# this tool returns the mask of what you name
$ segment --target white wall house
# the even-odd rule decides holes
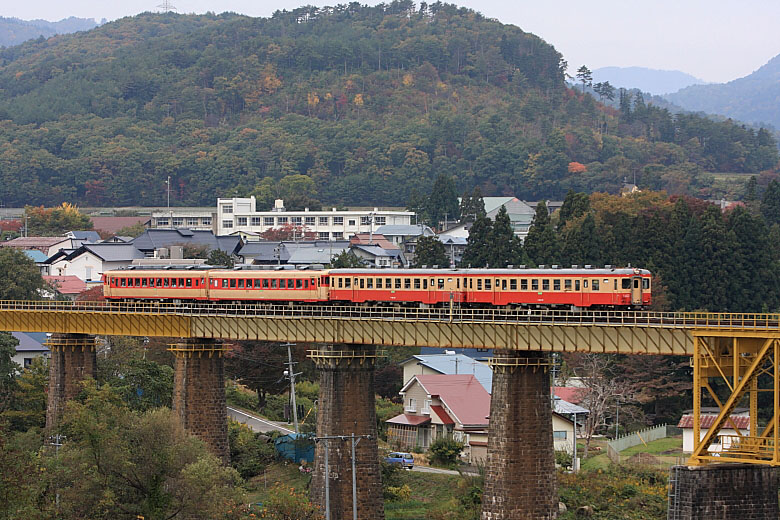
[[[100,282],[102,274],[106,271],[116,269],[130,265],[134,259],[144,258],[144,254],[131,244],[117,243],[87,244],[75,251],[68,253],[62,252],[49,259],[51,276],[75,276],[87,283],[95,283]]]
[[[725,427],[720,430],[717,437],[714,439],[709,448],[709,452],[716,453],[728,449],[737,435],[731,424],[727,422]],[[683,430],[683,453],[692,453],[694,448],[694,437],[693,433],[694,417],[692,413],[686,413],[682,417],[677,426]],[[739,428],[743,435],[750,435],[750,423],[749,410],[742,408],[738,408],[730,416],[731,420],[737,428]],[[704,408],[700,417],[700,439],[704,437],[709,429],[714,423],[718,413],[717,409]]]
[[[334,208],[328,211],[286,211],[283,200],[277,200],[273,211],[257,211],[255,197],[248,198],[221,198],[217,200],[216,235],[228,235],[237,231],[261,233],[269,229],[278,228],[290,225],[303,227],[307,231],[315,233],[315,238],[322,240],[342,240],[358,233],[376,232],[377,227],[387,225],[410,225],[415,212],[404,211],[384,210],[377,208],[362,210],[338,210]]]

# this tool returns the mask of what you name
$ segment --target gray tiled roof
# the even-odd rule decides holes
[[[102,259],[109,262],[122,261],[129,261],[135,259],[145,258],[144,253],[138,250],[133,243],[100,243],[96,244],[86,244],[71,254],[72,258],[79,256],[85,251],[89,251]]]
[[[18,352],[41,351],[49,351],[48,347],[43,345],[47,338],[46,333],[33,333],[11,332],[12,336],[18,340],[19,342],[15,349]]]
[[[95,231],[70,231],[69,234],[75,239],[83,241],[88,241],[93,243],[97,242],[101,240],[100,235]]]
[[[188,244],[207,246],[210,250],[218,249],[230,254],[235,254],[242,243],[241,238],[237,236],[215,236],[211,230],[192,230],[184,228],[176,229],[148,229],[132,241],[136,248],[142,251],[153,251],[160,248],[167,248],[173,245]]]

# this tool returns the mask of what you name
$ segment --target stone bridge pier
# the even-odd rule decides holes
[[[355,435],[371,437],[360,439],[355,450],[357,518],[361,520],[384,520],[381,478],[377,446],[374,379],[375,362],[378,357],[376,347],[372,345],[337,344],[309,352],[320,373],[320,387],[317,423],[317,438]],[[330,439],[318,441],[316,445],[313,478],[311,484],[311,497],[324,513],[328,501],[331,520],[349,520],[353,519],[352,460],[351,439]],[[325,442],[328,443],[328,475],[325,474],[326,456]],[[326,477],[328,486],[328,496],[326,499]]]
[[[50,430],[57,426],[64,412],[67,401],[76,397],[82,390],[81,382],[89,378],[96,379],[96,359],[95,336],[80,334],[67,334],[55,333],[45,342],[51,352],[49,385],[47,403],[46,428]]]
[[[523,352],[503,350],[495,350],[492,362],[493,374],[487,459],[481,518],[485,520],[538,520],[556,518],[558,509],[557,485],[552,434],[552,420],[548,354],[539,352]]]
[[[225,388],[223,345],[218,340],[202,339],[184,339],[168,348],[176,357],[174,379],[173,410],[178,416],[183,427],[190,433],[203,440],[220,459],[227,463],[230,457],[229,453]]]

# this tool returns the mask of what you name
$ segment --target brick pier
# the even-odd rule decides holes
[[[176,356],[174,382],[173,409],[177,414],[183,427],[190,433],[201,439],[211,448],[212,452],[225,462],[229,462],[229,453],[225,393],[223,347],[219,341],[204,339],[186,339],[169,348]]]
[[[357,497],[357,517],[361,520],[384,520],[381,478],[378,455],[375,407],[374,371],[377,354],[376,347],[369,345],[347,345],[341,344],[321,348],[309,353],[320,372],[319,410],[317,420],[317,437],[341,435],[371,435],[370,439],[361,439],[356,449]],[[329,493],[331,520],[349,520],[353,518],[352,497],[351,440],[329,440]],[[325,447],[322,441],[316,444],[313,478],[311,484],[311,498],[325,512]]]
[[[745,464],[716,464],[702,467],[674,466],[670,474],[671,485],[669,511],[668,518],[674,520],[763,520],[780,518],[778,511],[778,485],[780,481],[780,470],[771,467]]]
[[[76,397],[82,391],[81,381],[96,377],[96,353],[94,336],[79,334],[53,334],[45,343],[51,350],[50,369],[46,422],[46,428],[51,429],[56,427],[62,416],[67,401]]]
[[[550,381],[548,371],[548,355],[544,353],[496,350],[491,364],[494,370],[492,389],[487,462],[481,516],[482,520],[535,520],[556,518],[558,509],[557,485],[553,451]]]

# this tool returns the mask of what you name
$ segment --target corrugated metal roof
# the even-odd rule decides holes
[[[24,250],[24,253],[36,263],[41,263],[46,261],[48,257],[42,251],[36,250]]]
[[[134,259],[138,259],[145,258],[144,253],[137,249],[132,241],[131,243],[110,243],[86,244],[71,254],[72,259],[79,256],[85,252],[89,251],[103,260],[109,262],[126,261],[130,261]]]
[[[731,415],[730,418],[738,429],[745,429],[749,428],[750,422],[750,417],[742,415]],[[687,414],[682,416],[678,424],[677,428],[694,428],[694,416],[691,414]],[[709,414],[700,416],[700,428],[710,428],[715,422],[717,415],[712,415]],[[724,427],[731,428],[731,422],[726,422]]]
[[[403,425],[416,426],[430,422],[430,418],[426,416],[422,416],[407,414],[401,414],[386,421],[386,423]]]
[[[574,404],[564,400],[556,396],[553,401],[554,412],[563,415],[584,414],[588,414],[589,410],[580,406]]]
[[[490,411],[490,395],[474,376],[470,375],[419,375],[414,377],[428,394],[438,396],[439,399],[454,416],[455,420],[464,426],[487,425]]]

